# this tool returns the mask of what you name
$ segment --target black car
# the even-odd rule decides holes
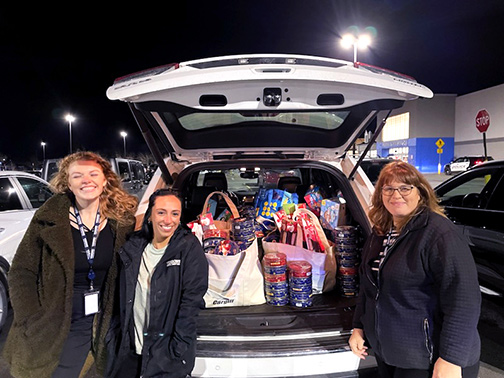
[[[487,162],[477,165],[437,186],[435,190],[447,215],[463,232],[467,237],[472,252],[477,265],[481,291],[486,294],[504,298],[504,164],[504,160]]]
[[[384,166],[393,161],[393,159],[385,158],[371,158],[362,160],[361,165],[360,165],[373,185],[375,184],[381,171]]]

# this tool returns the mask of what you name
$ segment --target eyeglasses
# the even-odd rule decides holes
[[[401,196],[408,196],[412,191],[415,186],[413,185],[404,185],[397,188],[395,188],[391,186],[386,186],[382,187],[382,191],[383,195],[388,196],[392,196],[395,190],[396,191],[397,190]]]

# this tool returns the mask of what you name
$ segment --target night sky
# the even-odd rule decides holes
[[[333,1],[323,0],[227,1],[190,1],[166,2],[167,6],[160,6],[158,2],[139,2],[128,8],[124,2],[112,8],[73,2],[67,9],[48,5],[36,7],[24,5],[24,9],[10,9],[0,4],[0,51],[1,77],[0,158],[5,157],[19,163],[42,160],[41,141],[46,141],[46,158],[60,158],[69,152],[68,124],[63,117],[69,112],[77,118],[72,127],[74,149],[88,149],[112,156],[123,151],[123,140],[119,133],[126,130],[127,152],[149,152],[126,104],[107,100],[105,93],[115,78],[144,69],[170,63],[214,56],[248,53],[296,53],[352,60],[353,52],[342,48],[337,40],[352,26],[360,28],[373,27],[377,32],[370,49],[359,53],[358,60],[410,75],[437,93],[452,93],[461,95],[504,83],[504,0],[437,0],[401,0]]]

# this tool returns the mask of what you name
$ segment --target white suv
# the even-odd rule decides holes
[[[52,194],[46,181],[34,175],[25,172],[11,171],[0,171],[0,331],[4,324],[8,313],[8,295],[7,274],[9,270],[12,259],[23,236],[35,212]]]
[[[107,91],[108,99],[125,101],[129,106],[159,166],[145,193],[139,212],[145,211],[148,197],[156,187],[171,186],[180,192],[184,200],[183,222],[193,221],[200,212],[207,194],[212,190],[229,190],[240,206],[253,203],[259,189],[279,186],[283,176],[297,176],[296,189],[301,203],[309,185],[318,185],[328,197],[343,196],[346,201],[345,223],[359,229],[363,240],[372,232],[367,212],[373,189],[372,184],[352,158],[345,158],[346,152],[369,127],[380,130],[389,111],[419,97],[433,97],[430,90],[409,77],[374,67],[326,58],[289,55],[245,55],[203,59],[160,67],[118,79]],[[312,376],[339,377],[362,376],[373,361],[370,357],[363,364],[350,350],[347,343],[352,328],[351,321],[356,297],[343,297],[335,290],[313,296],[313,306],[308,308],[264,305],[206,309],[201,312],[198,321],[197,357],[193,375],[199,377],[289,377]],[[205,185],[206,175],[212,175],[212,186]]]

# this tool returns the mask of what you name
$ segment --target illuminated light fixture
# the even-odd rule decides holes
[[[128,134],[125,131],[121,131],[120,134],[123,139],[123,149],[124,157],[126,157],[126,138]]]
[[[64,119],[68,122],[69,126],[69,137],[70,151],[70,155],[72,152],[72,122],[74,122],[76,118],[72,115],[71,114],[67,114]]]
[[[372,38],[370,34],[376,34],[375,29],[370,27],[366,28],[366,30],[363,34],[358,33],[358,28],[353,27],[351,32],[343,35],[341,39],[341,45],[345,48],[349,48],[353,47],[354,54],[353,58],[353,62],[356,63],[357,61],[357,49],[364,49],[371,45]]]

